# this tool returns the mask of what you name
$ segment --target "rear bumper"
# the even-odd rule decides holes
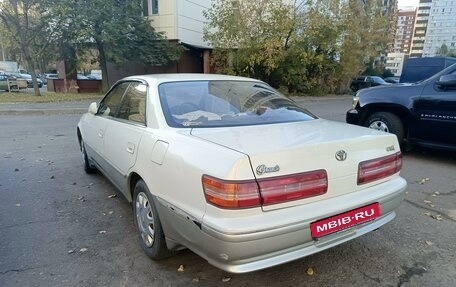
[[[259,230],[257,226],[251,226],[251,232],[245,231],[245,225],[242,232],[220,226],[210,225],[211,218],[202,223],[202,241],[204,245],[199,253],[214,266],[232,273],[243,273],[262,269],[284,263],[316,253],[340,244],[360,236],[378,228],[395,218],[395,210],[402,202],[406,186],[405,179],[398,177],[393,180],[346,195],[289,209],[278,210],[265,215],[265,220],[269,220],[274,212],[274,217],[287,218],[287,224],[278,225],[271,228]],[[380,206],[381,218],[314,240],[311,236],[310,223],[320,219],[335,215],[346,211],[373,203],[378,202]],[[244,224],[249,225],[248,218]]]

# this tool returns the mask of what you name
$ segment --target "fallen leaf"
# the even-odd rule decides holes
[[[114,198],[118,196],[116,194],[112,194],[107,197],[109,198]]]
[[[68,254],[73,254],[74,252],[74,250],[70,250],[69,249]]]
[[[110,215],[114,213],[114,211],[109,211],[108,214],[110,214]]]
[[[430,241],[425,241],[426,244],[430,246],[432,246],[434,243]]]
[[[309,267],[306,271],[306,274],[310,276],[314,275],[314,271],[313,268]]]
[[[427,178],[422,178],[419,183],[419,184],[423,184],[431,179]]]
[[[192,282],[200,282],[200,278],[198,277],[194,278],[193,277]]]
[[[83,252],[85,252],[89,249],[86,248],[82,248],[78,251]]]
[[[101,230],[100,232],[99,230],[99,234],[106,234],[106,231],[105,230]]]
[[[428,216],[431,216],[431,214],[432,213],[428,212],[423,213]]]
[[[86,201],[85,200],[84,196],[80,196],[79,198],[78,196],[78,200],[82,201]]]
[[[226,276],[222,278],[222,282],[225,282],[223,283],[231,281],[231,277],[228,277]]]
[[[435,195],[440,195],[440,192],[434,192]]]
[[[185,268],[184,269],[184,265],[180,265],[178,269],[176,270],[179,272],[184,272]]]
[[[427,204],[432,204],[432,202],[428,200],[424,200],[423,202]]]
[[[438,221],[442,221],[443,219],[442,215],[438,214],[434,215],[432,215],[430,216]]]

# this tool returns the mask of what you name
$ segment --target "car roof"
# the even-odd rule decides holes
[[[161,82],[186,81],[211,80],[220,80],[243,81],[253,81],[262,82],[262,81],[250,78],[244,77],[226,75],[216,74],[209,74],[187,73],[171,73],[169,74],[152,74],[131,76],[121,79],[124,80],[129,80],[140,79],[145,80],[149,82]]]

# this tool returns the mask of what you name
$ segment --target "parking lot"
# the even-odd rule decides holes
[[[456,153],[417,148],[404,154],[404,166],[401,174],[408,182],[406,197],[398,211],[396,219],[379,230],[329,250],[279,266],[246,274],[230,274],[213,267],[200,257],[188,250],[181,251],[174,257],[156,262],[150,260],[139,247],[133,223],[131,206],[101,174],[88,175],[84,173],[76,136],[76,124],[85,103],[65,103],[57,105],[20,106],[0,105],[0,256],[0,286],[301,286],[456,286]],[[349,97],[298,99],[317,115],[331,120],[344,121],[345,113],[350,107],[351,101]]]

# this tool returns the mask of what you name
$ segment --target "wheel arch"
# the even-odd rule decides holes
[[[80,150],[82,150],[81,142],[82,138],[82,137],[79,127],[77,127],[77,137]]]
[[[410,118],[410,113],[408,109],[407,108],[400,105],[388,103],[381,104],[375,103],[377,104],[369,104],[363,107],[365,108],[363,109],[367,112],[363,113],[363,119],[362,117],[361,122],[364,126],[365,124],[367,119],[373,114],[377,112],[388,112],[393,114],[397,116],[401,121],[403,125],[405,134],[406,136],[407,134]]]
[[[139,180],[144,180],[138,173],[134,172],[132,172],[129,177],[128,186],[128,190],[127,194],[129,195],[128,201],[131,202],[133,201],[134,191],[134,189],[136,185]]]

